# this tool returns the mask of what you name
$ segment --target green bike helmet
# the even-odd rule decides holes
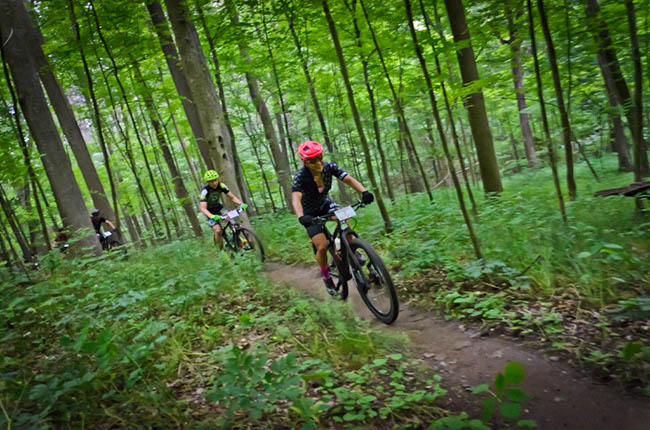
[[[219,178],[219,174],[214,170],[209,170],[204,173],[204,180],[207,182],[218,179]]]

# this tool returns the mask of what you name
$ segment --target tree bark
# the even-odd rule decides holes
[[[618,159],[619,171],[624,172],[633,172],[633,167],[630,161],[627,146],[623,123],[618,111],[618,104],[616,96],[613,78],[610,69],[606,64],[606,61],[601,49],[597,54],[597,58],[606,89],[610,109],[608,113],[611,126],[612,149],[617,153]]]
[[[540,68],[537,53],[532,6],[532,0],[527,0],[527,4],[529,27],[529,33],[531,42],[531,46],[534,62],[538,97],[540,105],[542,119],[548,150],[550,163],[558,202],[562,218],[565,224],[568,222],[565,209],[564,200],[561,189],[560,182],[555,159],[555,154],[546,112],[543,91]]]
[[[198,109],[197,110],[203,130],[217,169],[223,182],[238,196],[242,195],[236,179],[236,169],[230,143],[230,137],[225,126],[223,111],[215,88],[212,82],[206,60],[202,50],[196,29],[188,17],[188,11],[185,2],[181,0],[165,0],[169,16],[176,39],[184,72],[194,101]]]
[[[164,56],[177,91],[180,97],[183,108],[195,138],[202,157],[209,170],[215,168],[200,120],[197,109],[192,97],[192,94],[179,59],[177,51],[165,20],[165,16],[160,2],[156,0],[150,3],[146,2],[146,6],[150,14],[154,28],[160,43]]]
[[[477,153],[485,193],[498,193],[503,191],[491,132],[487,115],[482,91],[478,90],[466,96],[464,101],[467,111]],[[479,80],[479,76],[472,45],[470,39],[470,34],[466,23],[464,7],[461,0],[445,0],[448,15],[455,43],[465,46],[456,52],[464,86],[474,85]]]
[[[217,86],[220,101],[223,108],[224,121],[230,136],[230,140],[236,171],[236,178],[240,189],[242,193],[241,199],[245,202],[250,204],[249,192],[245,184],[243,169],[237,150],[235,140],[235,136],[229,116],[226,100],[224,88],[221,76],[220,65],[213,39],[205,20],[201,6],[199,1],[195,1],[196,8],[209,45],[211,54],[215,68],[215,79]]]
[[[134,62],[134,70],[136,79],[140,81],[144,88],[143,95],[144,102],[157,140],[162,151],[164,160],[169,170],[174,187],[174,191],[179,202],[183,208],[196,237],[200,237],[202,232],[196,214],[193,209],[189,195],[178,169],[173,159],[172,154],[168,146],[160,123],[157,118],[157,114],[153,98],[143,78],[138,65]]]
[[[567,172],[567,180],[568,192],[570,200],[575,200],[577,197],[577,190],[574,177],[573,152],[571,141],[572,137],[572,132],[567,111],[565,107],[564,100],[556,57],[555,49],[551,35],[545,10],[543,0],[537,0],[538,9],[543,33],[545,37],[547,50],[552,73],[557,104],[560,116],[565,152],[565,160]]]
[[[646,143],[643,136],[643,102],[642,97],[643,83],[641,57],[636,24],[636,17],[634,3],[630,0],[625,0],[632,52],[632,56],[634,67],[634,86],[633,105],[632,109],[635,111],[633,128],[637,131],[633,133],[634,143],[634,174],[636,182],[641,182],[645,176],[649,175],[648,157],[646,147]],[[636,201],[638,209],[642,209],[642,200],[637,198]]]
[[[392,224],[386,208],[374,174],[370,152],[369,145],[365,135],[358,110],[354,98],[354,94],[349,80],[347,68],[338,36],[329,8],[327,0],[322,0],[322,5],[330,31],[338,59],[341,73],[346,89],[349,103],[363,150],[366,167],[369,179],[371,183],[384,224],[384,230],[389,234],[392,230]]]
[[[259,89],[259,83],[249,67],[245,73],[249,94],[262,123],[266,139],[270,145],[272,156],[274,160],[279,183],[283,191],[286,205],[289,210],[293,212],[291,201],[291,177],[288,157],[286,153],[282,150],[278,141],[272,117]],[[232,1],[233,0],[225,0],[225,5],[228,10],[232,24],[237,30],[240,25],[238,13]],[[239,35],[238,39],[238,43],[240,54],[246,63],[251,63],[252,60],[248,52],[248,46],[243,35]]]
[[[454,186],[461,211],[463,217],[473,246],[474,253],[477,259],[483,258],[478,240],[474,232],[472,222],[466,207],[461,187],[453,163],[440,117],[433,89],[432,83],[421,47],[418,41],[413,19],[410,2],[409,0],[404,0],[408,23],[413,43],[423,76],[426,82],[429,99],[439,135],[445,155]]]
[[[15,84],[21,106],[33,138],[42,156],[42,161],[52,188],[57,205],[65,227],[79,235],[81,239],[70,247],[73,253],[81,253],[83,248],[87,247],[95,254],[101,254],[100,245],[94,233],[82,195],[73,173],[71,163],[67,156],[38,79],[38,74],[32,62],[25,60],[23,51],[28,35],[25,27],[15,26],[18,7],[21,6],[18,0],[8,0],[0,3],[0,23],[2,39],[0,44],[4,44],[3,54],[6,58]]]
[[[602,56],[603,64],[608,69],[613,81],[617,104],[624,108],[628,126],[636,149],[637,142],[643,141],[643,136],[638,134],[637,119],[637,109],[622,72],[620,65],[607,24],[600,15],[600,6],[598,0],[586,0],[586,13],[588,17],[593,35],[599,47],[599,54]],[[647,151],[640,151],[641,165],[648,163]]]
[[[516,95],[522,139],[529,168],[535,168],[537,162],[532,133],[530,126],[528,114],[526,112],[527,106],[525,92],[523,84],[523,74],[521,48],[522,41],[519,35],[517,26],[515,24],[510,1],[506,6],[509,35],[509,39],[507,42],[511,51],[511,67],[515,92]],[[517,11],[516,18],[520,18],[523,14]]]
[[[109,202],[88,150],[74,113],[67,98],[60,85],[42,49],[43,38],[39,28],[29,17],[23,3],[18,12],[19,18],[28,30],[28,48],[37,68],[39,75],[63,132],[72,150],[94,204],[106,218],[113,220],[119,225],[119,221]],[[106,165],[113,198],[113,206],[118,201],[109,162],[106,158]]]

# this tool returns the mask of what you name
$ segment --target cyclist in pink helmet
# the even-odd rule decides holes
[[[363,203],[368,204],[374,200],[373,194],[365,189],[363,185],[333,162],[323,162],[323,149],[320,143],[313,141],[305,141],[297,148],[304,165],[294,177],[292,188],[292,204],[299,221],[306,229],[316,250],[315,259],[321,271],[322,277],[329,293],[334,290],[334,283],[330,275],[327,260],[327,241],[322,224],[313,224],[313,218],[324,215],[339,206],[329,198],[328,193],[331,188],[333,176],[348,185],[361,194]]]

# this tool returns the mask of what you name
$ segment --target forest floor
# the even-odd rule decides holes
[[[514,338],[480,330],[478,326],[459,321],[447,321],[439,315],[417,309],[407,303],[400,303],[400,316],[394,324],[387,326],[377,322],[373,325],[383,330],[407,334],[411,341],[413,353],[418,356],[440,375],[451,395],[450,409],[465,410],[476,417],[480,414],[480,406],[475,395],[468,394],[472,388],[492,380],[508,362],[517,361],[523,365],[526,375],[522,388],[534,399],[526,404],[522,418],[533,419],[541,429],[647,429],[650,422],[650,401],[646,398],[625,392],[617,385],[600,381],[573,368],[560,357],[546,356]],[[285,284],[323,300],[328,299],[318,275],[312,266],[296,265],[291,266],[278,262],[266,264],[265,275],[273,281]],[[352,292],[348,301],[362,319],[370,320],[374,319],[356,292]]]

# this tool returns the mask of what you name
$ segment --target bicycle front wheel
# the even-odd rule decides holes
[[[349,243],[352,253],[348,257],[352,271],[353,279],[358,290],[364,302],[376,318],[383,323],[390,324],[397,319],[399,312],[399,305],[395,287],[389,272],[381,258],[369,244],[361,239],[356,238]]]
[[[247,228],[241,226],[235,233],[234,238],[234,242],[236,249],[242,251],[246,252],[250,252],[256,256],[259,260],[263,262],[265,258],[265,253],[261,241],[256,234]]]

